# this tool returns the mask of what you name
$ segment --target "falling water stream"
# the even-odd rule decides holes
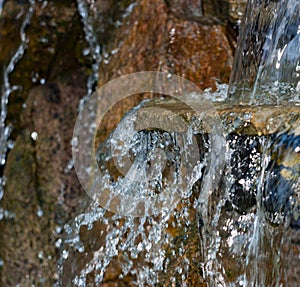
[[[245,23],[241,30],[229,91],[228,102],[237,104],[261,106],[267,105],[271,108],[282,103],[281,112],[265,118],[265,122],[267,134],[242,137],[237,133],[229,135],[230,168],[225,182],[224,192],[221,197],[220,213],[212,214],[210,226],[202,228],[209,234],[210,243],[203,242],[204,264],[205,274],[210,286],[299,286],[299,240],[300,236],[299,229],[299,146],[300,142],[299,131],[299,112],[289,114],[289,107],[297,108],[299,104],[299,74],[300,52],[299,38],[300,32],[299,1],[254,1],[248,1],[245,17]],[[255,118],[251,113],[243,115],[244,120],[239,119],[240,115],[234,119],[241,121],[237,126],[244,126],[246,117]],[[288,128],[286,123],[293,123]]]
[[[300,74],[300,27],[299,12],[300,6],[299,1],[259,1],[253,0],[248,2],[245,15],[245,24],[241,29],[238,46],[231,78],[229,93],[229,100],[255,104],[278,104],[289,101],[292,102],[299,102]]]
[[[101,60],[101,52],[100,45],[97,38],[93,25],[93,19],[90,15],[92,12],[92,7],[86,1],[78,0],[77,3],[78,11],[81,17],[82,22],[86,40],[89,46],[87,50],[84,51],[84,54],[91,54],[93,63],[92,64],[92,72],[89,76],[87,82],[87,94],[81,101],[79,109],[81,109],[81,107],[84,103],[87,98],[92,94],[94,88],[97,84],[98,80],[98,75],[99,67]]]

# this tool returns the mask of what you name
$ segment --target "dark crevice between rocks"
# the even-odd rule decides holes
[[[238,21],[240,19],[235,19],[231,14],[231,8],[228,1],[224,0],[206,0],[192,1],[174,0],[176,1],[164,0],[169,10],[169,13],[179,18],[189,21],[195,21],[202,25],[221,25],[225,27],[226,35],[231,48],[233,54],[236,47],[239,30],[239,26]]]
[[[225,25],[229,22],[234,22],[234,18],[232,20],[231,9],[229,1],[223,0],[202,0],[194,1],[176,0],[172,1],[168,0],[164,0],[171,14],[172,14],[176,17],[189,21],[195,21],[203,25]]]

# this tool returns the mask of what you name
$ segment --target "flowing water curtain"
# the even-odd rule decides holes
[[[200,218],[199,224],[201,235],[204,240],[201,240],[203,269],[205,278],[210,286],[278,286],[282,285],[298,286],[298,274],[300,264],[299,257],[300,249],[295,238],[299,237],[299,111],[293,103],[299,102],[299,61],[300,57],[299,28],[299,1],[264,1],[248,0],[244,24],[240,34],[229,90],[228,103],[242,104],[246,107],[259,110],[259,106],[265,104],[273,105],[285,103],[281,110],[273,114],[251,116],[265,125],[265,131],[246,131],[248,113],[241,113],[232,121],[228,121],[228,113],[226,122],[227,136],[227,167],[224,173],[223,183],[211,192],[209,205],[210,213],[206,224],[201,220],[206,210],[199,210]],[[294,107],[296,112],[288,114],[289,107]],[[286,102],[293,102],[289,106]],[[292,124],[289,128],[285,124]],[[200,199],[204,195],[200,193]],[[236,113],[234,109],[231,114]],[[270,106],[271,111],[274,107]]]
[[[194,107],[194,112],[198,111],[197,118],[190,122],[190,127],[186,121],[172,122],[171,131],[176,127],[182,125],[186,129],[174,132],[147,131],[148,125],[143,121],[141,130],[135,126],[139,121],[129,113],[123,119],[111,137],[99,148],[97,158],[99,166],[105,174],[101,180],[102,188],[98,191],[110,190],[124,196],[134,193],[136,202],[140,197],[151,196],[155,198],[156,191],[160,196],[162,190],[166,189],[171,198],[178,192],[183,193],[184,200],[174,214],[168,209],[172,206],[163,206],[153,213],[143,216],[138,221],[130,216],[122,217],[118,215],[113,216],[99,207],[100,203],[106,208],[106,203],[100,202],[100,195],[93,199],[98,199],[82,214],[75,219],[75,225],[68,228],[70,236],[67,240],[68,245],[63,254],[64,264],[64,284],[75,284],[79,286],[84,286],[92,279],[95,283],[99,283],[106,279],[104,274],[109,274],[109,268],[116,265],[122,268],[121,276],[134,275],[140,286],[146,284],[153,286],[159,282],[158,277],[160,273],[167,272],[169,276],[168,280],[183,283],[187,281],[189,265],[187,257],[179,263],[177,257],[181,257],[186,253],[191,253],[187,244],[190,232],[198,228],[192,228],[195,224],[195,210],[196,202],[192,202],[196,197],[191,198],[192,188],[193,183],[202,177],[202,169],[206,162],[198,163],[199,147],[193,139],[196,131],[200,133],[199,129],[214,131],[211,137],[210,160],[213,171],[209,167],[207,175],[208,179],[205,183],[207,190],[219,179],[217,171],[222,161],[224,143],[220,129],[217,114],[213,113],[211,103],[205,100],[200,95],[187,93],[188,103]],[[163,119],[175,119],[169,113],[161,113],[161,108],[158,126],[153,123],[157,121],[152,120],[149,126],[167,130],[169,125]],[[166,166],[155,161],[153,156],[157,147],[165,151],[166,161]],[[86,237],[84,233],[94,233],[93,228],[98,224],[103,225],[102,232]],[[119,161],[122,156],[129,162],[118,161],[118,165],[112,165],[117,155]],[[143,169],[146,169],[150,178],[144,181]],[[158,203],[163,203],[167,198],[166,194],[163,198],[158,197]],[[175,271],[169,269],[168,264],[178,265]],[[139,106],[132,111],[142,111]],[[162,73],[166,78],[170,79],[169,75]],[[111,167],[118,167],[118,173]],[[90,248],[92,252],[82,253]],[[203,143],[204,150],[209,148]],[[81,232],[87,226],[87,232]],[[74,255],[78,251],[83,255]],[[127,169],[128,162],[132,168]],[[151,164],[148,169],[145,163]],[[151,85],[152,81],[145,81]],[[164,82],[164,87],[169,86]],[[207,110],[212,111],[207,115]],[[117,145],[112,150],[112,145]],[[177,235],[173,236],[176,229]],[[119,82],[118,88],[122,87]],[[127,204],[132,205],[134,201]],[[96,243],[89,242],[90,239]],[[194,235],[194,239],[199,237]]]
[[[282,102],[289,101],[299,102],[300,74],[300,4],[298,0],[276,1],[265,0],[261,1],[255,0],[249,0],[247,6],[244,24],[241,30],[239,41],[230,82],[229,97],[230,101],[238,101],[246,103],[261,104],[278,104]]]

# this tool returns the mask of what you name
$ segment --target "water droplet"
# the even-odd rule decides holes
[[[62,243],[62,239],[58,239],[55,244],[56,248],[59,248],[60,247]]]
[[[43,251],[40,251],[38,254],[38,258],[41,259],[43,259],[44,256]]]
[[[90,50],[91,49],[87,48],[83,50],[83,56],[85,56],[89,55],[90,51]]]
[[[56,233],[59,234],[61,233],[62,229],[62,227],[61,226],[57,226],[55,229]]]
[[[69,252],[65,250],[63,250],[62,255],[63,259],[67,259],[69,255]]]
[[[118,48],[111,51],[112,56],[113,55],[114,55],[120,50]]]
[[[79,142],[78,143],[78,138],[77,137],[73,137],[71,141],[72,148],[73,147],[77,147]]]
[[[13,142],[15,141],[9,140],[7,143],[7,145],[9,149],[13,149],[15,143]]]
[[[49,39],[45,37],[42,37],[39,39],[40,43],[44,44],[48,43]]]
[[[42,207],[38,207],[37,211],[37,215],[38,217],[42,217],[43,215],[44,214],[42,209],[40,208]]]
[[[35,131],[34,131],[31,133],[31,137],[33,141],[36,141],[38,138],[38,133]]]
[[[252,116],[252,114],[250,113],[245,113],[244,115],[244,119],[247,121],[251,120]]]

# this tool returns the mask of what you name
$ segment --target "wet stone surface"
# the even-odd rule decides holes
[[[189,1],[177,0],[173,1],[165,0],[171,12],[178,17],[184,18],[188,20],[192,20],[197,21],[204,24],[224,24],[227,22],[231,22],[231,24],[236,25],[241,21],[246,5],[247,1],[223,0],[207,0]]]
[[[273,134],[281,130],[287,130],[292,127],[295,127],[297,136],[300,133],[298,125],[299,123],[300,109],[297,105],[289,104],[278,106],[270,106],[266,105],[260,106],[246,106],[248,105],[233,106],[229,104],[217,102],[213,104],[213,108],[218,113],[220,118],[224,125],[224,132],[229,133],[233,131],[239,134],[248,135],[259,135]],[[206,103],[203,97],[198,99],[200,100],[189,106],[174,98],[170,99],[157,99],[144,104],[138,111],[137,114],[136,129],[139,130],[144,127],[151,126],[151,122],[160,122],[175,128],[178,126],[178,131],[183,131],[187,130],[191,118],[199,112],[205,112]],[[179,126],[173,122],[178,116],[186,122],[186,126]],[[193,106],[197,107],[197,103],[201,102],[203,100],[203,110],[196,111],[192,109]]]
[[[123,19],[123,25],[117,26],[109,43],[103,47],[103,60],[100,66],[98,87],[102,86],[109,81],[123,75],[134,72],[155,70],[172,73],[192,81],[202,89],[209,87],[216,88],[216,83],[228,83],[230,75],[237,33],[227,33],[226,22],[212,25],[200,23],[194,20],[176,16],[166,2],[161,0],[150,1],[143,0],[136,3],[130,11],[129,15]],[[114,106],[115,120],[108,118],[102,121],[103,126],[100,137],[103,141],[108,136],[109,132],[113,130],[124,114],[127,111],[140,102],[141,98],[153,98],[157,95],[139,95],[132,98],[128,98]],[[198,1],[191,1],[191,5],[197,5]]]
[[[12,92],[9,99],[7,124],[12,124],[13,130],[11,137],[14,142],[14,148],[7,156],[7,163],[3,169],[4,176],[7,180],[3,199],[0,204],[4,211],[4,217],[0,222],[0,256],[3,263],[0,268],[0,286],[52,286],[58,279],[57,263],[59,259],[64,224],[70,220],[78,208],[80,200],[84,195],[72,167],[68,168],[71,157],[70,143],[79,101],[85,94],[86,71],[82,64],[85,60],[80,55],[85,46],[84,37],[74,1],[66,1],[62,3],[52,1],[47,4],[37,2],[31,21],[25,30],[28,41],[25,53],[9,76],[10,83],[20,88]],[[1,29],[1,54],[0,59],[1,65],[7,65],[21,42],[18,38],[20,26],[29,6],[23,1],[6,1],[0,17]]]

